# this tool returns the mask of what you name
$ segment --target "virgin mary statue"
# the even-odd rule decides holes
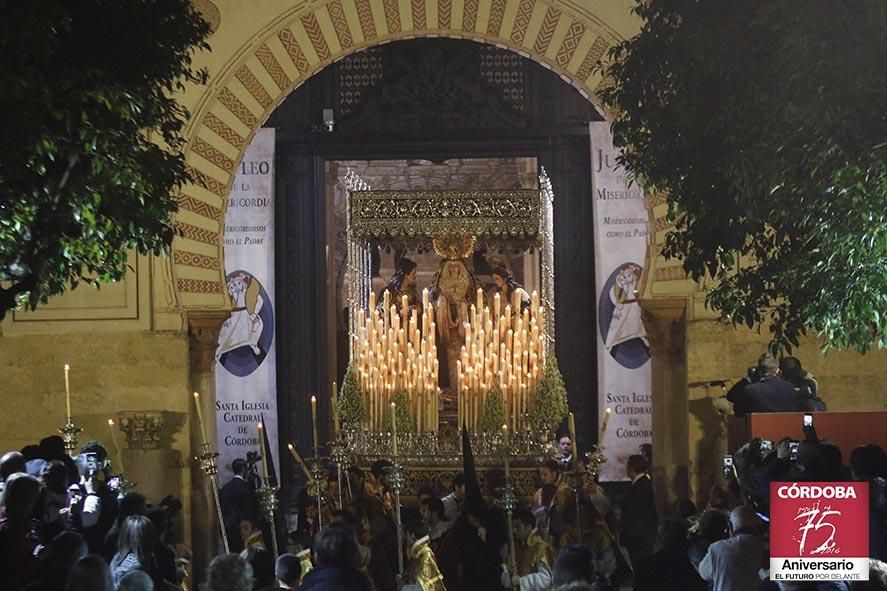
[[[469,318],[469,304],[478,284],[474,273],[466,261],[473,251],[475,238],[471,236],[447,236],[433,239],[435,252],[442,258],[439,269],[432,281],[432,296],[434,303],[438,340],[442,346],[438,348],[438,356],[441,367],[439,373],[442,387],[454,387],[457,383],[457,365],[462,347],[465,341],[465,323]],[[442,383],[445,378],[449,383]]]

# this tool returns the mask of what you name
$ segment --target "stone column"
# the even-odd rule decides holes
[[[161,437],[165,424],[163,411],[157,410],[147,411],[125,411],[117,413],[117,419],[120,430],[126,435],[127,447],[122,454],[128,479],[138,484],[138,491],[145,495],[149,503],[158,504],[169,492],[182,489],[180,473],[172,461],[170,446],[161,446]]]
[[[652,365],[652,379],[653,477],[658,511],[661,518],[674,515],[677,502],[689,498],[689,416],[687,374],[686,317],[687,303],[684,298],[646,299],[640,302],[644,312],[643,317],[651,347]]]
[[[199,392],[206,433],[212,448],[216,450],[215,373],[215,353],[221,324],[230,316],[228,311],[188,311],[188,321],[190,360],[190,383],[192,392]],[[193,458],[200,453],[202,441],[201,432],[193,399],[189,403],[191,455],[191,477],[192,489],[191,507],[192,547],[194,558],[191,575],[196,580],[202,580],[210,560],[222,551],[218,519],[209,480]]]

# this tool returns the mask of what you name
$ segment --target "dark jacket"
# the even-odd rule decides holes
[[[806,406],[802,397],[791,383],[774,376],[766,376],[754,383],[750,383],[740,390],[732,389],[726,398],[734,404],[734,411],[737,416],[742,416],[749,413],[770,412],[801,412],[805,410]]]
[[[304,577],[301,585],[297,590],[302,591],[372,591],[373,587],[369,578],[362,572],[356,569],[336,566],[318,566],[313,569]]]
[[[648,591],[652,590],[661,591],[704,591],[708,590],[708,584],[703,581],[689,559],[687,553],[681,549],[664,548],[648,558],[642,560],[635,572],[633,591]]]
[[[652,482],[649,475],[643,475],[633,483],[626,494],[622,504],[620,542],[629,552],[632,562],[632,566],[636,568],[639,560],[652,555],[657,536],[658,524],[658,517],[655,504]]]
[[[243,549],[243,542],[240,537],[239,526],[241,519],[248,518],[255,521],[258,516],[258,503],[256,495],[251,489],[249,484],[242,478],[234,477],[220,489],[219,498],[225,527],[231,551],[236,553]]]

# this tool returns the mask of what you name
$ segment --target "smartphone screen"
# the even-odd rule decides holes
[[[773,442],[770,440],[762,440],[760,443],[760,450],[763,456],[769,453],[773,450]]]
[[[789,459],[793,461],[797,459],[798,456],[799,442],[793,441],[789,443]]]
[[[803,419],[803,423],[804,427],[812,427],[813,425],[813,415],[811,414],[805,414]]]

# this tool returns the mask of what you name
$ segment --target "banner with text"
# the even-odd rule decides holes
[[[601,480],[626,480],[625,464],[629,455],[638,453],[638,446],[652,440],[652,404],[650,348],[642,320],[638,297],[639,284],[647,251],[648,214],[645,206],[643,189],[636,183],[629,183],[625,171],[616,164],[617,151],[613,144],[608,122],[591,122],[590,126],[596,277],[596,300],[599,335],[598,356],[598,384],[600,421],[607,427],[602,441],[608,461],[602,465]]]
[[[263,419],[271,449],[271,455],[277,466],[277,428],[274,277],[274,175],[275,129],[261,128],[247,149],[239,167],[229,196],[223,236],[227,289],[232,305],[231,317],[221,326],[216,354],[216,419],[222,483],[230,477],[230,465],[235,458],[246,458],[247,452],[261,452],[258,425]]]

